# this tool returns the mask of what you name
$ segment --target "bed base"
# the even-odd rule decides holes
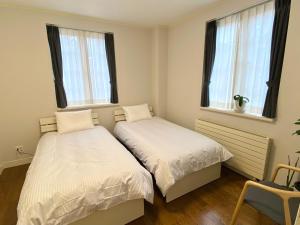
[[[196,189],[217,179],[220,178],[221,170],[221,162],[216,164],[191,174],[184,177],[180,180],[175,183],[168,191],[166,195],[165,199],[167,203]]]
[[[144,199],[138,199],[136,200],[132,200],[125,202],[113,207],[106,210],[104,210],[98,211],[82,219],[75,222],[71,223],[71,225],[123,225],[128,223],[144,215]]]
[[[165,200],[167,203],[172,201],[179,197],[180,197],[194,190],[211,182],[220,178],[221,174],[221,163],[217,163],[213,165],[188,175],[184,177],[180,180],[175,183],[167,192],[166,197],[165,195]],[[135,155],[126,144],[123,143],[121,139],[118,139],[121,144],[123,144],[126,148],[136,159],[145,169],[147,169],[140,159],[137,157]],[[153,180],[154,182],[155,180],[155,176],[151,173]]]

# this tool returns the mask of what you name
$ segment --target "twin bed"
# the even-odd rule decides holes
[[[118,109],[114,115],[116,123],[114,130],[115,135],[138,159],[145,167],[149,171],[153,174],[157,185],[168,203],[169,202],[220,177],[221,162],[225,161],[232,157],[232,154],[221,145],[209,138],[191,130],[182,127],[158,117],[153,117],[146,119],[133,122],[127,122],[124,110]]]
[[[126,120],[125,112],[121,109],[116,111],[114,115],[116,123],[114,134],[130,150],[132,154],[122,145],[102,126],[96,126],[89,129],[61,134],[56,131],[55,118],[43,120],[48,122],[41,125],[41,130],[48,133],[42,136],[39,142],[35,156],[29,168],[19,201],[18,210],[18,225],[54,224],[91,225],[95,224],[99,225],[103,224],[110,225],[125,224],[143,215],[144,211],[144,199],[152,204],[154,195],[152,180],[149,171],[153,174],[157,185],[168,202],[207,183],[216,179],[220,176],[220,163],[232,157],[232,155],[218,143],[202,135],[179,126],[157,117],[153,117],[132,122]],[[145,169],[135,160],[134,155],[143,164]],[[98,123],[97,119],[93,118],[94,124]]]
[[[80,225],[108,225],[125,224],[143,215],[144,211],[144,199],[153,203],[153,186],[151,176],[135,159],[104,127],[100,126],[85,130],[61,134],[56,131],[56,122],[54,117],[41,120],[41,130],[47,133],[41,137],[35,155],[27,173],[17,208],[18,216],[18,225],[61,225],[65,224]],[[98,123],[94,117],[94,123]]]

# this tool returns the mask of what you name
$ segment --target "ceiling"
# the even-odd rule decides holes
[[[89,16],[126,23],[129,23],[146,26],[167,25],[177,20],[183,16],[207,4],[214,2],[219,0],[0,0],[0,3],[10,4],[34,7],[45,9],[55,10]]]

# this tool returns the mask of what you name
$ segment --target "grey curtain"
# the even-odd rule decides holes
[[[114,41],[114,37],[112,33],[105,33],[105,39],[106,53],[108,65],[110,79],[111,89],[111,103],[118,103],[117,81],[116,74],[116,69],[115,54]]]
[[[52,67],[54,75],[55,91],[56,93],[57,107],[61,108],[65,108],[67,105],[67,101],[66,94],[64,89],[63,80],[63,67],[62,62],[61,47],[60,42],[59,31],[58,27],[51,25],[47,25],[47,31],[48,39],[50,50],[52,62]]]
[[[204,59],[203,78],[202,83],[201,104],[202,107],[208,107],[209,105],[209,87],[211,76],[212,71],[214,63],[216,47],[216,42],[217,26],[216,21],[212,21],[208,23],[207,22],[206,29],[205,40]]]
[[[290,10],[291,0],[275,0],[275,14],[273,28],[272,40],[271,49],[270,66],[269,79],[267,83],[268,88],[266,98],[262,115],[269,118],[276,118],[277,103],[280,84],[281,75],[285,49],[286,40],[288,28]]]

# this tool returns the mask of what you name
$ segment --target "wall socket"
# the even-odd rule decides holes
[[[15,146],[16,151],[21,154],[25,153],[24,152],[24,149],[22,145],[17,145],[19,146]]]

